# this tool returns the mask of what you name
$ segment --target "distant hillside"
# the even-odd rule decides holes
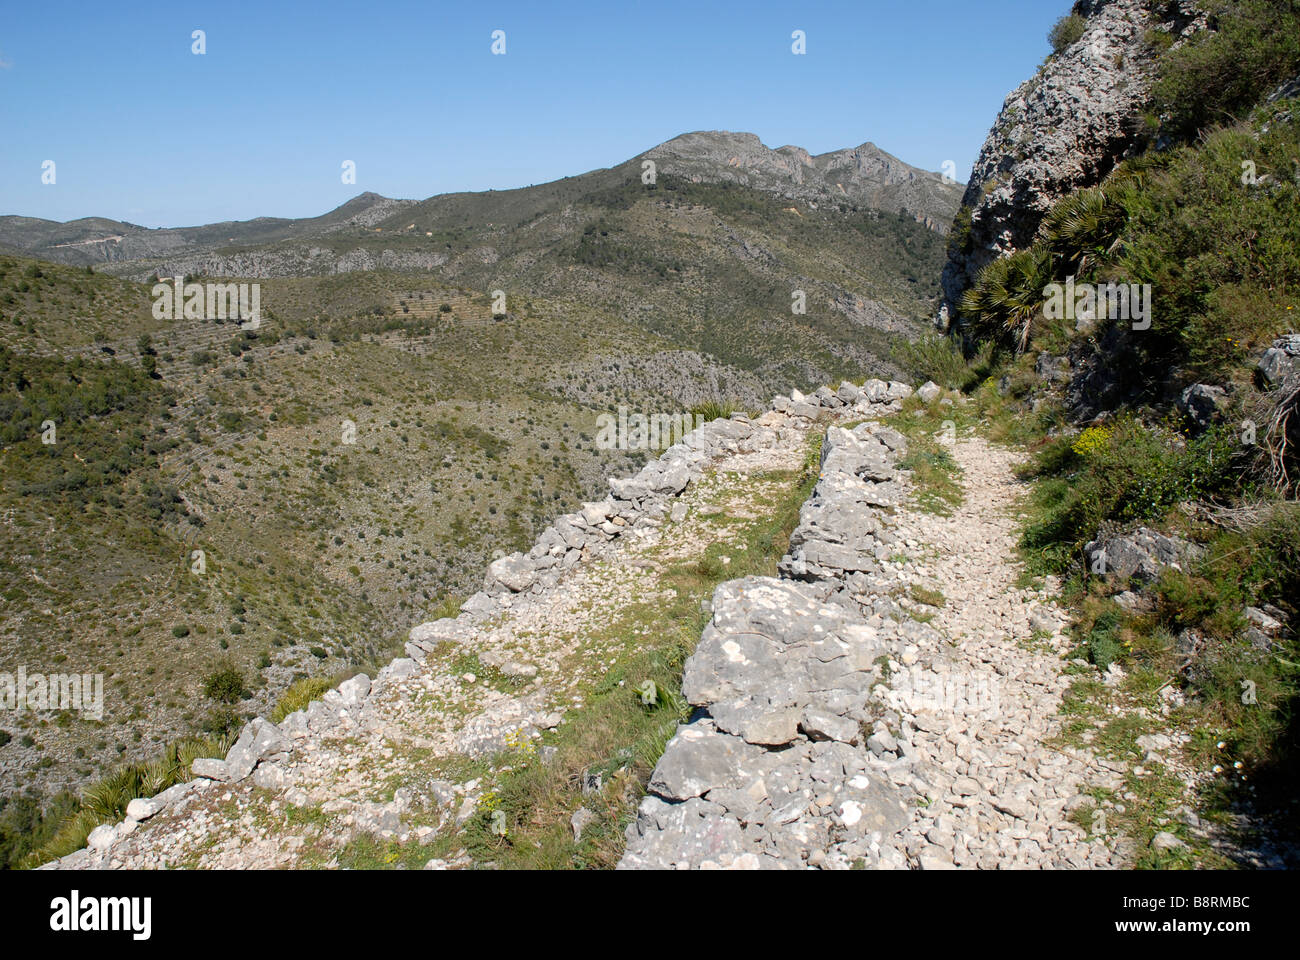
[[[0,536],[0,671],[36,661],[105,674],[113,721],[21,715],[0,728],[0,791],[40,807],[56,789],[84,782],[118,760],[150,757],[172,739],[199,730],[219,733],[253,712],[266,712],[295,678],[339,675],[381,659],[408,624],[475,590],[492,556],[526,546],[551,517],[601,495],[605,476],[633,471],[652,450],[602,450],[594,443],[601,414],[765,407],[773,394],[868,373],[892,377],[896,345],[910,339],[935,307],[945,238],[920,221],[953,214],[960,189],[867,147],[802,161],[790,148],[770,152],[749,135],[689,134],[616,167],[529,188],[398,201],[366,193],[318,219],[249,221],[159,231],[97,218],[64,223],[0,217],[0,270],[0,512],[7,518]],[[231,322],[153,317],[151,276],[233,277],[261,283],[262,328],[248,332]],[[192,551],[204,551],[205,573],[190,574]],[[41,442],[45,421],[57,424],[57,443]],[[655,161],[654,183],[642,182],[643,160]]]
[[[366,228],[400,232],[409,226],[401,222],[407,207],[438,214],[450,220],[501,224],[513,213],[523,219],[534,219],[594,192],[641,177],[643,159],[654,159],[663,174],[700,183],[735,183],[786,198],[837,206],[852,205],[890,213],[902,212],[944,234],[961,199],[962,186],[910,166],[869,143],[813,157],[800,147],[766,148],[753,133],[699,132],[676,137],[618,166],[519,190],[439,195],[421,202],[387,198],[367,191],[320,217],[300,219],[264,218],[191,227],[153,229],[93,216],[64,223],[20,216],[0,216],[0,247],[13,253],[75,265],[115,263],[181,256],[192,257],[250,246],[300,243],[341,233],[352,238]],[[320,273],[319,263],[292,273]]]

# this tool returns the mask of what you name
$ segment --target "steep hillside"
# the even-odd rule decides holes
[[[1300,516],[1296,501],[1300,431],[1300,225],[1300,126],[1300,4],[1283,0],[1191,3],[1078,3],[1054,34],[1069,40],[1021,92],[1088,84],[1098,74],[1084,62],[1091,40],[1129,36],[1122,68],[1099,85],[1142,91],[1122,110],[1105,111],[1115,126],[1078,160],[1028,163],[1007,133],[1024,107],[1020,94],[1009,101],[981,156],[980,171],[1008,170],[1017,184],[982,192],[974,180],[953,232],[966,231],[944,275],[971,363],[938,342],[921,351],[938,377],[999,393],[1022,410],[1021,432],[1036,455],[1023,474],[1034,486],[1020,548],[1039,573],[1065,576],[1079,654],[1099,672],[1081,677],[1070,697],[1077,742],[1105,741],[1116,761],[1134,765],[1129,784],[1127,816],[1177,833],[1155,862],[1270,864],[1293,863],[1300,824],[1294,799],[1300,772],[1296,723]],[[1033,152],[1060,140],[1045,113],[1023,130]],[[1186,809],[1156,781],[1178,768],[1195,800]],[[1176,694],[1167,705],[1152,697],[1163,690]]]
[[[990,261],[1017,251],[1031,241],[1043,217],[1056,201],[1073,190],[1095,185],[1125,157],[1140,153],[1152,135],[1143,118],[1152,103],[1153,68],[1162,52],[1176,46],[1205,26],[1205,15],[1192,0],[1084,0],[1076,4],[1052,38],[1055,49],[1037,73],[1008,96],[974,166],[951,235],[949,259],[943,273],[944,303],[949,316],[958,313],[961,294]]]

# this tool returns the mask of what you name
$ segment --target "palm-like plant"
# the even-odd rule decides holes
[[[979,337],[1012,342],[1018,353],[1027,347],[1035,318],[1043,316],[1044,288],[1053,281],[1052,254],[1045,245],[1035,245],[990,263],[980,274],[975,284],[963,297],[962,311]]]
[[[1113,253],[1125,223],[1125,215],[1122,207],[1110,199],[1102,187],[1093,187],[1070,194],[1055,205],[1042,220],[1037,237],[1056,255],[1067,274],[1082,276],[1102,257]]]

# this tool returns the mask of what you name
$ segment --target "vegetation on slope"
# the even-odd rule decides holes
[[[1072,736],[1087,732],[1120,759],[1142,763],[1141,724],[1119,723],[1111,709],[1121,701],[1187,735],[1186,762],[1202,776],[1202,815],[1229,827],[1244,850],[1259,849],[1262,812],[1293,841],[1300,826],[1297,708],[1300,704],[1300,554],[1300,512],[1294,499],[1300,425],[1294,378],[1274,387],[1256,376],[1256,362],[1277,336],[1296,332],[1300,304],[1300,128],[1295,119],[1300,100],[1260,103],[1279,83],[1300,73],[1300,5],[1284,0],[1215,4],[1214,29],[1162,58],[1156,88],[1158,145],[1123,163],[1099,186],[1067,196],[1045,217],[1033,245],[989,266],[964,297],[965,365],[954,346],[932,341],[913,347],[905,360],[943,382],[1018,403],[1039,427],[1025,476],[1033,481],[1022,547],[1033,571],[1063,575],[1077,612],[1078,654],[1101,670],[1118,664],[1127,674],[1118,688],[1082,675],[1066,705]],[[1082,547],[1101,533],[1142,525],[1185,537],[1202,547],[1199,558],[1143,587],[1096,574],[1085,561]],[[1120,319],[1046,318],[1046,285],[1067,281],[1151,285],[1151,327]],[[1134,830],[1174,829],[1192,840],[1167,807],[1176,795],[1160,771],[1146,778],[1130,777]],[[1207,423],[1175,403],[1186,388],[1197,383],[1223,388]],[[1143,866],[1225,863],[1198,836],[1191,853],[1143,854]],[[1265,640],[1244,617],[1247,606],[1280,612],[1288,627]],[[1172,687],[1180,694],[1173,711],[1160,694]]]

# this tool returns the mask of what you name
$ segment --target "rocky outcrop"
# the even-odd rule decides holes
[[[1089,569],[1097,575],[1113,577],[1122,582],[1132,579],[1144,582],[1154,582],[1165,568],[1184,570],[1201,555],[1201,548],[1181,538],[1171,537],[1146,527],[1141,527],[1129,533],[1103,533],[1085,546],[1084,553]]]
[[[892,212],[905,212],[929,228],[946,233],[962,193],[962,184],[946,181],[942,175],[912,167],[870,143],[815,156],[798,147],[767,148],[755,134],[723,131],[703,131],[681,135],[646,152],[643,156],[656,162],[660,171],[698,182],[731,182],[814,204],[840,205],[847,204]]]
[[[1142,147],[1138,124],[1149,101],[1151,68],[1156,56],[1146,39],[1148,31],[1164,31],[1179,39],[1205,26],[1193,0],[1176,0],[1156,6],[1144,0],[1077,0],[1072,11],[1086,18],[1086,28],[1080,39],[1046,61],[1035,76],[1013,91],[1007,98],[975,164],[965,192],[942,280],[947,316],[956,317],[962,294],[986,264],[1030,244],[1045,213],[1066,193],[1098,184],[1120,160]]]

